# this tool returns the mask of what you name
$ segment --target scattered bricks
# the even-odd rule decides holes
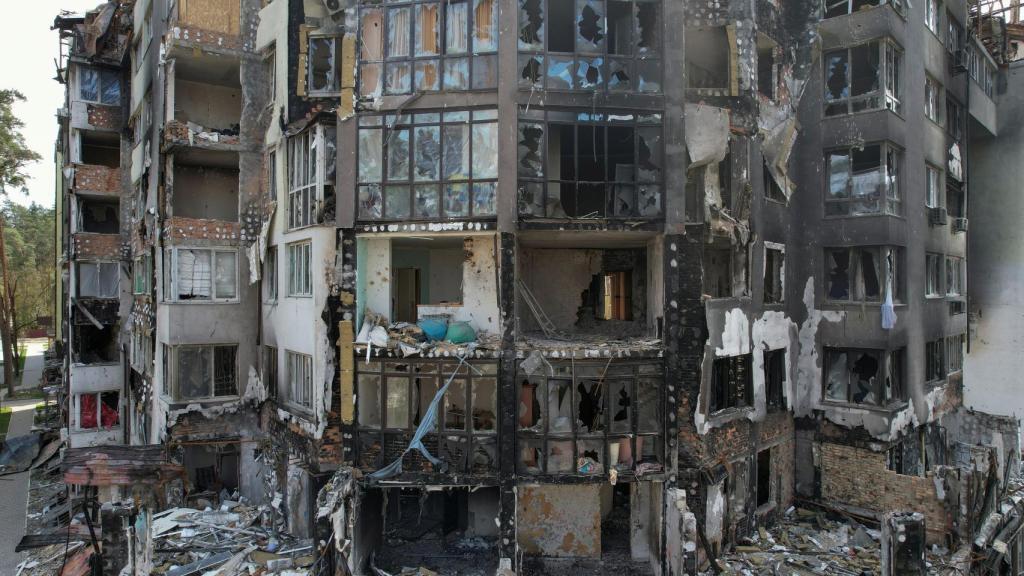
[[[246,235],[241,232],[239,223],[226,221],[179,217],[173,217],[166,220],[164,227],[164,237],[173,240],[213,240],[227,243],[233,245],[246,239]]]
[[[87,104],[87,116],[89,125],[95,128],[113,130],[120,130],[122,123],[122,118],[119,107],[115,106],[108,106],[93,104]]]
[[[74,169],[74,187],[77,192],[86,192],[119,195],[121,191],[120,181],[121,177],[121,169],[104,166],[84,164],[75,164]]]
[[[100,258],[117,260],[121,258],[123,249],[120,234],[106,234],[79,232],[73,235],[74,257],[78,259]]]

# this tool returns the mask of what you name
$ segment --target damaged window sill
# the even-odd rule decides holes
[[[312,408],[306,407],[285,400],[279,404],[279,408],[288,413],[292,416],[308,422],[313,423],[314,416]]]
[[[183,399],[177,399],[164,395],[160,395],[161,399],[167,404],[168,409],[175,410],[187,408],[190,405],[199,404],[204,406],[209,405],[216,405],[233,402],[237,402],[240,398],[239,396],[232,396],[209,398]]]
[[[737,418],[744,417],[755,412],[755,407],[734,407],[732,408],[727,408],[708,414],[708,420],[709,424],[715,425],[723,423]]]
[[[825,410],[832,409],[857,409],[879,413],[893,414],[902,410],[909,406],[908,402],[902,401],[883,406],[837,402],[834,401],[822,400],[819,405]]]
[[[881,308],[884,303],[880,302],[852,301],[847,301],[825,300],[825,306],[836,307],[864,307]],[[901,302],[895,302],[893,305],[894,309],[899,309],[906,308],[908,304]]]

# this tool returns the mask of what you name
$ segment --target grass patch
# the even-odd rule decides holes
[[[5,440],[12,415],[12,409],[9,407],[0,408],[0,441]]]
[[[36,389],[30,389],[28,390],[19,390],[12,396],[7,396],[7,400],[39,399],[44,399],[44,394],[42,390]]]

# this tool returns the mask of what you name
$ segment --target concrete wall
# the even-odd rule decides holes
[[[601,485],[563,485],[519,486],[517,500],[517,544],[524,554],[535,556],[566,557],[599,557],[601,553],[601,510],[599,494]]]
[[[192,122],[205,128],[220,129],[227,129],[239,123],[242,108],[241,99],[241,91],[239,87],[224,86],[176,79],[174,89],[175,118],[181,121]]]
[[[123,369],[120,363],[101,365],[72,365],[68,368],[70,372],[69,425],[69,442],[71,447],[94,446],[121,443],[123,437],[122,428],[125,424],[125,411],[123,407],[127,405],[126,399],[121,398],[121,413],[118,426],[107,429],[99,428],[80,430],[79,414],[79,398],[81,394],[110,391],[123,392]]]
[[[239,211],[239,202],[238,191],[239,173],[237,169],[185,165],[175,164],[174,171],[174,188],[172,206],[174,216],[229,221],[238,221]]]

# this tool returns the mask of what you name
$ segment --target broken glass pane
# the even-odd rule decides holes
[[[597,433],[604,430],[604,414],[605,390],[604,381],[600,379],[585,379],[578,382],[576,389],[578,395],[577,412],[577,424],[580,433]]]
[[[411,80],[410,65],[408,62],[400,62],[396,63],[389,63],[386,65],[385,90],[387,94],[404,94],[410,91]]]
[[[861,353],[854,363],[849,375],[856,378],[851,378],[853,386],[851,397],[853,402],[858,403],[874,404],[878,403],[878,396],[875,389],[880,366],[878,358],[871,353]]]
[[[181,399],[192,399],[210,397],[211,393],[210,384],[210,379],[212,375],[211,347],[182,347],[178,350],[177,381],[177,397]]]
[[[849,194],[850,162],[850,158],[849,151],[834,151],[829,153],[829,195],[831,199],[847,198]]]
[[[540,432],[544,432],[544,420],[545,406],[541,399],[543,397],[544,379],[530,380],[522,376],[519,388],[519,404],[518,409],[519,429]]]
[[[659,182],[661,178],[662,150],[662,134],[660,128],[650,127],[642,127],[637,129],[637,134],[639,138],[638,156],[637,160],[638,170],[637,178],[639,182]]]
[[[609,400],[611,420],[611,432],[632,432],[632,422],[633,408],[631,384],[630,380],[614,380],[609,383]]]
[[[498,457],[497,450],[497,439],[493,437],[474,437],[472,459],[470,463],[471,472],[477,474],[484,474],[496,472],[497,468]]]
[[[387,185],[385,189],[386,198],[385,215],[387,219],[407,219],[410,214],[410,205],[409,186],[400,185]]]
[[[449,58],[444,61],[444,79],[443,77],[444,88],[450,90],[464,90],[469,88],[469,58]]]
[[[387,376],[386,381],[387,391],[385,409],[385,428],[400,429],[409,428],[409,377]]]
[[[445,188],[444,210],[447,217],[465,217],[469,216],[469,185],[465,183],[449,183]]]
[[[99,101],[99,71],[95,69],[84,67],[78,67],[79,75],[79,93],[82,100],[94,102]]]
[[[540,51],[544,50],[544,19],[543,0],[519,0],[519,36],[518,41],[520,50],[535,50]]]
[[[498,123],[474,123],[472,127],[472,175],[474,179],[496,178],[498,173]]]
[[[641,436],[636,439],[636,450],[639,456],[638,463],[647,464],[660,463],[662,458],[663,450],[661,437],[653,436]]]
[[[637,74],[638,78],[637,87],[638,91],[645,93],[656,93],[661,92],[661,87],[662,81],[660,60],[637,60]]]
[[[633,457],[632,442],[630,438],[626,437],[622,438],[609,438],[609,451],[610,461],[615,468],[620,471],[629,470],[633,465]]]
[[[548,414],[550,415],[549,432],[570,432],[572,428],[572,380],[548,380]]]
[[[835,300],[849,300],[850,296],[849,259],[849,251],[844,249],[834,250],[828,252],[829,279],[828,298]]]
[[[112,71],[106,71],[101,75],[102,83],[101,90],[102,88],[101,100],[103,104],[112,105],[118,105],[120,102],[120,80],[118,74]]]
[[[859,251],[860,255],[860,282],[858,300],[875,301],[880,301],[880,276],[878,267],[879,263],[876,257],[877,253],[873,250],[869,249],[863,249]]]
[[[575,460],[573,452],[573,443],[571,440],[567,441],[558,441],[548,440],[547,465],[547,473],[568,473],[573,471],[575,467]]]
[[[474,26],[473,33],[473,51],[477,53],[497,50],[497,8],[495,0],[473,0],[473,22]]]
[[[522,182],[519,187],[518,208],[520,214],[544,217],[544,205],[543,184],[538,182]]]
[[[375,97],[380,95],[381,91],[381,64],[362,64],[359,68],[360,96],[365,97]]]
[[[578,33],[576,37],[576,47],[579,52],[603,52],[606,35],[603,1],[597,0],[577,0],[577,18],[576,22]]]
[[[851,212],[855,214],[876,213],[880,211],[881,206],[882,166],[881,149],[880,145],[872,145],[852,150],[852,196],[854,201]]]
[[[656,54],[660,51],[661,41],[661,35],[660,2],[636,2],[636,46],[638,55]]]
[[[847,356],[845,352],[832,350],[828,350],[826,359],[828,367],[828,371],[826,385],[826,399],[841,402],[847,402],[848,397],[850,374],[847,368]]]
[[[418,181],[436,181],[440,179],[440,128],[436,126],[417,126],[415,130],[415,144],[414,179]]]
[[[497,414],[496,406],[497,390],[497,378],[475,378],[472,382],[472,398],[473,420],[472,428],[474,432],[485,431],[495,431]]]
[[[637,381],[638,409],[637,427],[639,433],[657,433],[661,431],[661,414],[660,381],[642,377]]]
[[[443,175],[446,180],[465,180],[469,178],[469,162],[470,128],[468,124],[449,124],[443,127]]]
[[[439,90],[440,86],[440,81],[439,64],[437,60],[419,60],[415,62],[415,70],[414,77],[416,90],[429,91]]]
[[[521,54],[519,57],[520,74],[518,84],[520,88],[526,88],[541,89],[543,86],[543,75],[544,57],[539,55]]]
[[[196,250],[182,249],[177,251],[178,265],[177,270],[178,300],[205,300],[211,297],[211,283],[212,279],[211,260],[211,252],[207,250]]]
[[[633,185],[619,184],[612,185],[613,193],[613,214],[616,216],[632,216],[636,214],[636,189]]]
[[[596,475],[603,474],[604,470],[604,440],[580,440],[577,445],[577,468],[575,472],[586,475]]]
[[[361,17],[360,56],[362,60],[369,61],[379,61],[384,59],[383,50],[383,14],[381,9],[377,8],[366,8],[361,10],[360,17]]]
[[[530,439],[518,439],[517,443],[520,447],[520,454],[517,469],[519,473],[530,475],[541,474],[543,466],[543,441]]]
[[[878,43],[869,43],[851,48],[851,80],[853,97],[864,95],[877,91],[879,87],[879,68],[880,52]]]
[[[826,83],[825,99],[828,101],[845,99],[849,97],[849,87],[847,77],[847,69],[848,61],[847,53],[844,49],[843,51],[827,54],[825,58],[825,65]]]
[[[335,62],[335,37],[309,37],[309,91],[314,92],[331,92],[338,90]]]
[[[461,54],[469,52],[468,31],[468,0],[448,0],[446,8],[446,32],[445,36],[446,44],[446,54]]]
[[[359,186],[359,217],[365,219],[379,219],[382,215],[383,202],[380,184],[372,184]]]
[[[608,54],[630,56],[633,52],[633,43],[632,39],[633,27],[633,2],[621,0],[608,0],[607,5],[608,39]]]
[[[661,187],[657,185],[649,184],[638,186],[638,200],[639,216],[652,217],[661,215]]]
[[[602,73],[603,59],[598,57],[590,59],[582,58],[577,62],[576,77],[576,87],[582,89],[588,89],[599,88],[603,83]]]
[[[415,188],[415,198],[414,217],[419,218],[434,218],[438,216],[439,212],[439,186],[435,185],[417,185]]]
[[[572,88],[572,71],[573,61],[572,57],[568,57],[552,55],[548,55],[547,84],[548,89],[557,90],[568,90]]]
[[[486,55],[473,57],[472,80],[471,85],[473,89],[484,89],[495,88],[497,85],[497,77],[498,73],[497,66],[497,55]]]
[[[444,422],[446,430],[466,430],[466,383],[464,379],[458,378],[451,382],[445,394],[444,402],[445,414]]]
[[[540,153],[544,132],[543,125],[524,123],[519,123],[519,134],[517,147],[518,151],[518,175],[526,177],[543,177],[543,160]]]
[[[493,216],[495,213],[495,193],[497,182],[482,182],[473,184],[473,216]]]
[[[413,425],[418,426],[425,415],[432,401],[438,390],[438,384],[436,378],[428,377],[418,377],[413,380],[417,402],[414,408]],[[436,431],[437,427],[435,422],[434,431]]]
[[[100,425],[104,428],[108,429],[118,425],[120,413],[119,398],[119,391],[109,391],[100,393]]]
[[[377,129],[361,129],[359,133],[359,147],[358,151],[359,159],[358,173],[360,182],[373,182],[380,181],[382,176],[382,131]]]
[[[387,174],[389,180],[409,180],[409,146],[410,132],[408,128],[393,129],[388,133],[387,148],[388,153],[387,156],[388,165]]]
[[[632,60],[622,60],[610,59],[608,67],[607,87],[609,91],[628,91],[632,89]]]
[[[415,53],[416,57],[440,54],[440,4],[431,2],[416,5],[416,21],[414,32],[416,36]]]

